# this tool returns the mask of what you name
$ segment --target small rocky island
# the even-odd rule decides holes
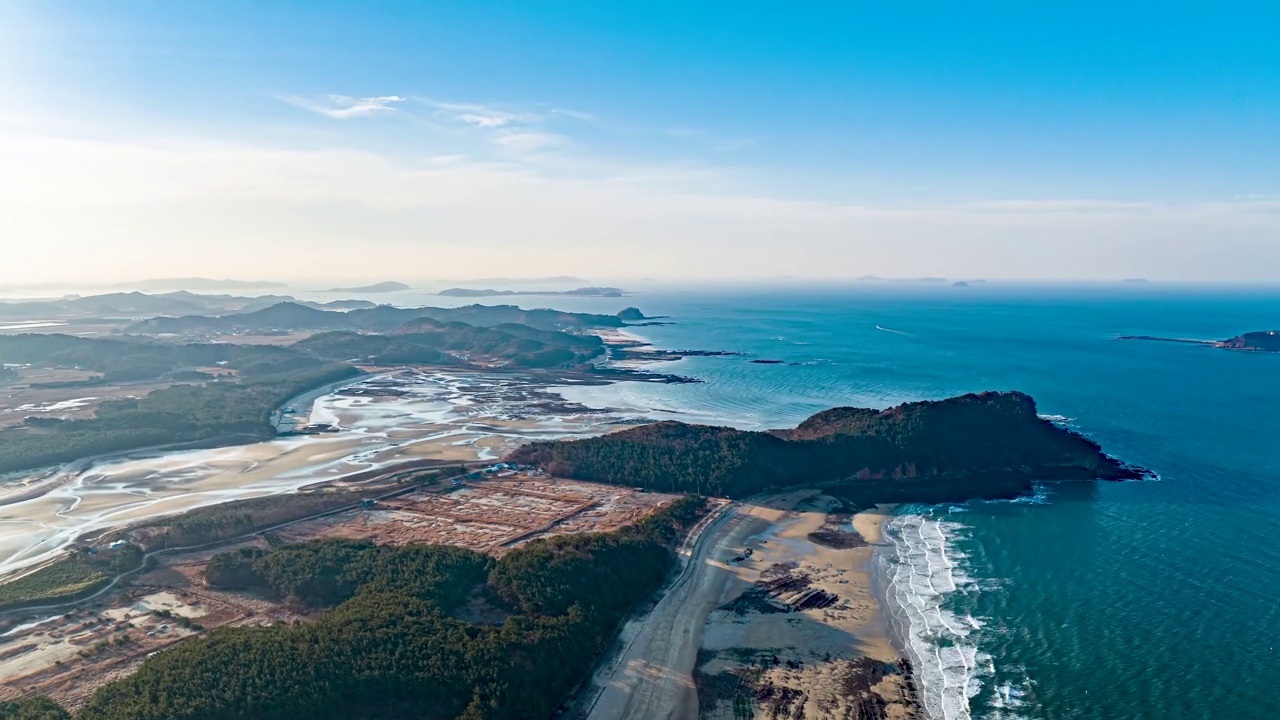
[[[513,453],[507,460],[524,465],[537,465],[557,476],[611,484],[625,484],[663,492],[680,492],[741,498],[788,488],[822,486],[826,492],[863,506],[884,502],[958,502],[974,498],[1010,498],[1029,492],[1032,482],[1074,480],[1120,480],[1144,478],[1146,472],[1107,456],[1095,442],[1038,416],[1034,399],[1019,392],[985,392],[936,401],[909,403],[884,410],[839,407],[816,414],[793,429],[762,432],[666,421],[587,439],[530,443]]]

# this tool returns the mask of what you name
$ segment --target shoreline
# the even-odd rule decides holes
[[[338,432],[309,435],[280,435],[254,443],[173,452],[133,451],[100,460],[87,458],[38,475],[41,479],[27,487],[11,486],[18,497],[0,507],[0,567],[6,575],[49,561],[83,538],[144,521],[230,501],[288,492],[420,461],[464,462],[491,459],[526,441],[606,432],[622,415],[596,411],[567,401],[551,388],[559,373],[493,373],[472,369],[439,368],[382,373],[367,373],[344,381],[336,392],[316,398],[312,411],[339,426]],[[372,382],[377,393],[343,393],[342,389]]]
[[[679,575],[654,605],[624,624],[616,647],[594,674],[585,716],[598,720],[659,717],[737,718],[748,708],[767,717],[841,718],[851,716],[903,720],[920,717],[906,656],[892,645],[881,605],[873,593],[872,541],[881,542],[880,526],[889,516],[880,508],[849,517],[835,513],[836,503],[812,489],[727,505],[697,541],[697,545]],[[828,545],[814,541],[815,534],[846,523],[847,539]]]

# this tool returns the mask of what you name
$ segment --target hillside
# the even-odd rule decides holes
[[[1248,333],[1217,343],[1217,346],[1222,348],[1267,352],[1280,352],[1280,331],[1258,331]]]
[[[581,366],[605,352],[599,337],[575,335],[514,324],[484,327],[418,318],[385,335],[343,329],[318,333],[288,346],[165,342],[142,338],[88,338],[57,334],[0,335],[0,363],[34,368],[87,370],[97,374],[58,385],[84,388],[123,382],[195,383],[162,387],[137,400],[112,400],[99,405],[93,418],[70,420],[27,419],[23,425],[0,431],[0,472],[64,462],[90,455],[169,443],[211,441],[231,436],[266,437],[275,432],[268,421],[271,411],[293,395],[358,373],[353,364],[382,365],[419,364],[532,369]],[[283,302],[255,314],[269,322],[298,322],[362,313],[361,318],[385,325],[400,320],[402,311],[382,306],[368,312],[332,313]],[[0,381],[15,381],[17,373],[0,367]]]
[[[297,343],[291,347],[328,360],[372,364],[476,364],[531,368],[542,368],[579,365],[605,352],[602,344],[597,337],[584,337],[508,324],[492,328],[478,327],[459,322],[444,323],[424,318],[410,322],[388,335],[372,335],[341,331],[318,334]]]
[[[158,317],[136,323],[125,329],[129,333],[154,335],[171,334],[259,332],[289,330],[347,330],[373,332],[389,332],[410,321],[423,318],[444,322],[461,322],[484,327],[505,324],[520,324],[543,330],[580,330],[598,327],[621,327],[624,323],[618,316],[563,312],[549,309],[526,310],[510,305],[489,306],[477,305],[455,308],[400,308],[384,305],[371,308],[359,308],[345,312],[322,310],[295,302],[282,302],[271,306],[250,312],[217,316],[196,314],[179,317]]]
[[[336,538],[274,549],[245,548],[213,556],[206,571],[209,584],[217,588],[249,587],[321,611],[311,622],[221,628],[149,656],[134,674],[109,682],[73,714],[43,697],[0,706],[0,718],[55,720],[189,720],[268,718],[276,720],[389,720],[407,718],[517,720],[553,717],[564,700],[589,677],[600,654],[613,642],[619,624],[663,585],[676,563],[673,547],[706,510],[702,498],[686,498],[618,531],[533,540],[496,559],[457,547],[409,545],[398,548]],[[468,604],[479,604],[501,619],[497,625],[468,620]]]
[[[127,292],[114,292],[80,297],[72,296],[55,299],[27,301],[0,301],[0,317],[9,320],[38,320],[84,318],[143,318],[153,316],[212,316],[253,312],[284,302],[322,309],[350,309],[375,307],[374,303],[364,300],[336,300],[326,303],[297,301],[288,295],[266,295],[251,297],[222,294],[203,294],[182,290],[161,293]]]
[[[542,466],[556,476],[607,483],[641,486],[657,491],[690,492],[739,497],[791,486],[837,482],[852,487],[867,481],[927,481],[996,476],[1043,480],[1066,479],[1126,479],[1140,474],[1105,455],[1095,443],[1038,417],[1034,400],[1025,394],[987,392],[931,402],[910,403],[882,411],[843,407],[818,413],[791,430],[756,432],[664,421],[590,439],[534,443],[518,450],[508,458],[512,462]]]
[[[0,363],[55,368],[76,368],[99,372],[103,381],[131,381],[163,378],[173,372],[217,365],[247,376],[275,373],[319,365],[321,361],[286,348],[263,345],[254,346],[219,343],[172,344],[140,339],[87,338],[60,334],[0,335]]]
[[[368,285],[348,288],[334,288],[327,291],[328,292],[372,293],[379,293],[403,291],[411,289],[409,285],[400,282],[392,281],[386,281]]]

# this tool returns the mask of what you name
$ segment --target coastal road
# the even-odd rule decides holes
[[[735,555],[744,540],[768,526],[764,520],[742,511],[742,506],[732,502],[716,511],[693,544],[681,573],[664,596],[638,624],[624,631],[624,645],[618,656],[597,673],[594,684],[603,688],[588,712],[590,720],[692,720],[697,717],[698,703],[692,676],[706,620],[711,611],[727,600],[725,593],[735,586],[735,579],[725,562]]]

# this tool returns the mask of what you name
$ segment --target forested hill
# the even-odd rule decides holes
[[[276,432],[269,421],[272,411],[292,397],[322,385],[359,374],[354,365],[419,364],[533,369],[581,366],[605,352],[601,339],[511,324],[482,328],[459,322],[444,323],[422,318],[389,335],[341,331],[318,333],[289,346],[239,345],[228,343],[171,343],[139,338],[88,338],[56,334],[0,335],[0,361],[33,369],[90,371],[87,378],[44,384],[87,389],[108,384],[130,382],[181,383],[157,389],[139,399],[105,401],[98,405],[94,418],[67,420],[35,417],[0,430],[0,473],[76,460],[92,455],[174,443],[227,441],[269,437]],[[17,373],[0,368],[0,382],[15,384]]]
[[[0,718],[35,720],[241,720],[264,718],[275,720],[405,720],[518,720],[554,717],[557,707],[587,678],[623,620],[663,584],[674,564],[673,546],[706,510],[702,498],[682,498],[635,524],[610,533],[569,535],[531,541],[496,560],[466,549],[443,546],[376,546],[366,542],[332,539],[264,552],[252,547],[212,557],[207,579],[213,587],[252,587],[311,608],[330,608],[313,622],[259,627],[223,627],[148,657],[135,674],[105,685],[73,716],[44,697],[0,706]],[[507,618],[495,625],[471,622],[462,607],[470,601],[479,601]]]
[[[1037,416],[1035,401],[1026,394],[986,392],[937,401],[911,403],[884,410],[841,407],[818,413],[791,430],[756,432],[664,421],[590,439],[533,443],[518,450],[507,459],[513,462],[540,466],[557,476],[598,482],[646,487],[651,490],[698,493],[742,497],[773,489],[845,480],[851,485],[870,480],[971,478],[985,474],[1043,479],[1125,479],[1139,476],[1139,472],[1105,455],[1095,443]]]
[[[360,308],[344,312],[318,309],[294,302],[282,302],[271,306],[250,312],[214,316],[206,315],[187,315],[179,317],[157,317],[128,326],[126,332],[140,334],[175,334],[248,332],[286,330],[345,330],[371,332],[386,332],[412,321],[424,318],[441,322],[461,322],[484,327],[513,323],[543,330],[577,330],[602,327],[621,327],[624,323],[618,316],[567,312],[548,309],[527,310],[511,305],[474,305],[456,308],[401,308],[385,305],[369,308]]]
[[[1243,335],[1219,342],[1217,345],[1224,348],[1268,352],[1280,352],[1280,331],[1261,331],[1244,333]]]

